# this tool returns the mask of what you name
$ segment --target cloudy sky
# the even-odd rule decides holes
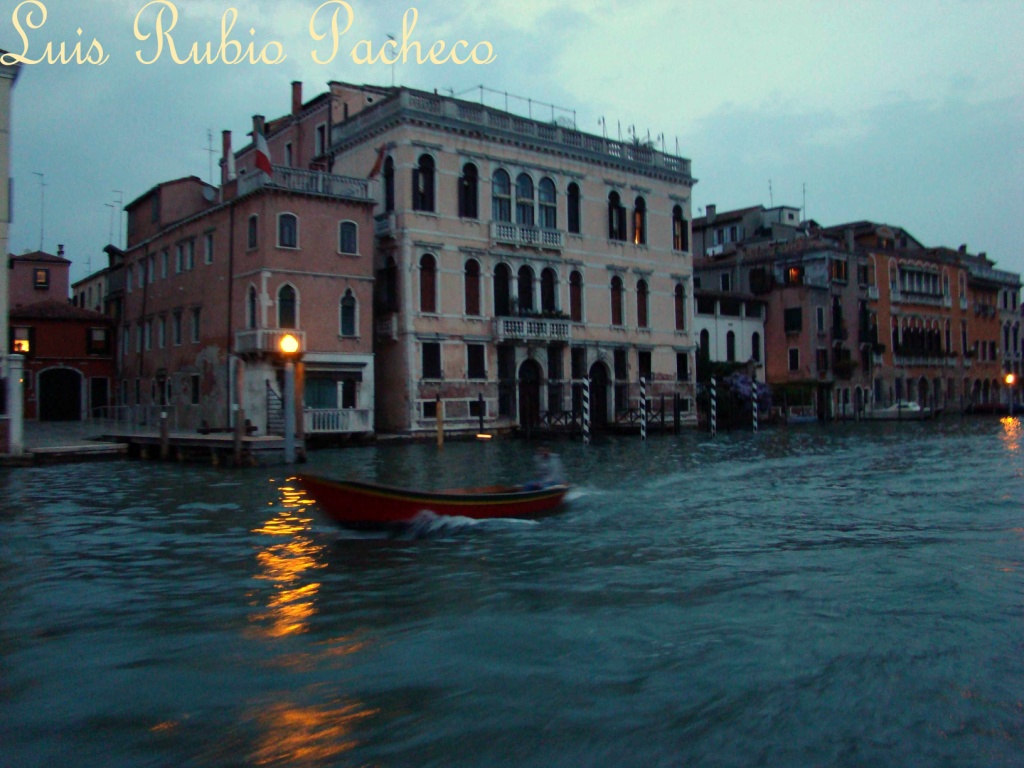
[[[16,1],[0,0],[0,47],[44,62],[24,66],[13,95],[12,158],[14,216],[9,249],[16,253],[64,244],[75,281],[105,264],[104,244],[124,242],[119,208],[161,181],[192,174],[210,180],[209,134],[216,151],[221,129],[233,130],[236,148],[245,142],[255,112],[273,118],[290,110],[290,81],[301,80],[307,100],[323,90],[329,80],[414,87],[480,99],[480,86],[534,100],[509,99],[511,110],[551,116],[550,103],[574,113],[579,129],[612,137],[636,131],[693,160],[695,216],[711,203],[721,210],[760,204],[806,205],[806,215],[826,225],[866,219],[903,226],[925,244],[984,250],[1004,268],[1024,273],[1024,3],[1019,0],[848,0],[738,0],[621,2],[570,0],[461,2],[457,0],[349,0],[353,18],[330,64],[330,38],[317,42],[310,34],[311,18],[323,0],[177,0],[177,26],[170,34],[182,59],[194,42],[218,48],[223,16],[237,8],[238,19],[229,37],[280,63],[177,64],[166,45],[156,62],[155,29],[158,6],[142,0],[35,0],[22,4],[16,18],[28,37],[27,52],[15,24]],[[403,19],[414,6],[419,18],[409,38],[423,44],[490,43],[497,59],[490,64],[355,63],[350,55],[357,44],[378,49],[390,34],[402,41]],[[104,64],[45,63],[47,43],[55,55],[80,43],[82,59],[95,38],[108,58]],[[330,7],[318,14],[316,33],[328,32]],[[485,103],[503,108],[505,96],[484,92]],[[27,14],[38,24],[46,8],[46,24],[29,30]],[[171,17],[170,0],[163,3],[165,29]]]

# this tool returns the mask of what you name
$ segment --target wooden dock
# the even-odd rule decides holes
[[[236,439],[234,433],[226,432],[201,433],[195,432],[172,432],[163,437],[159,432],[107,433],[103,438],[125,445],[129,456],[145,459],[157,459],[177,461],[209,461],[218,466],[228,466],[236,464]],[[284,440],[282,436],[247,436],[241,438],[241,449],[240,463],[245,466],[266,463],[278,463],[283,460]],[[300,441],[297,446],[298,455],[304,456],[304,447]]]

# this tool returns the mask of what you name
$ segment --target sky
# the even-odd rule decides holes
[[[232,130],[236,149],[246,143],[253,113],[273,118],[289,112],[292,80],[302,81],[306,101],[325,90],[329,80],[381,85],[395,84],[480,100],[522,114],[574,116],[578,129],[615,138],[635,134],[692,160],[694,217],[712,203],[721,211],[761,204],[804,207],[806,216],[828,226],[864,219],[901,226],[926,245],[985,251],[1001,268],[1024,274],[1024,3],[1019,0],[773,0],[649,0],[643,4],[602,0],[393,1],[281,0],[79,0],[0,0],[0,47],[40,63],[24,64],[12,96],[11,157],[14,197],[9,250],[14,253],[65,246],[73,282],[106,265],[105,244],[124,245],[124,205],[162,181],[193,175],[210,181],[222,130]],[[439,42],[462,57],[474,46],[482,63],[366,62],[390,36],[429,48]],[[176,63],[168,39],[183,60],[195,42],[216,52],[233,14],[238,16],[228,35],[244,54],[238,63]],[[162,38],[155,33],[160,10],[165,31],[176,12],[176,26]],[[336,9],[340,27],[335,50],[329,24]]]

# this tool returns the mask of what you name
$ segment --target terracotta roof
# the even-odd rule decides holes
[[[40,251],[34,251],[34,252],[18,255],[10,253],[8,257],[10,262],[17,261],[42,262],[50,263],[71,264],[70,260],[63,257],[58,256]]]
[[[102,313],[75,306],[69,303],[56,300],[49,300],[26,305],[12,307],[9,312],[10,319],[15,320],[87,320],[95,322],[112,322],[112,318]]]

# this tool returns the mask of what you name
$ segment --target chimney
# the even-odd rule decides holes
[[[967,245],[962,243],[959,247],[958,252],[961,254],[966,254],[967,252]]]
[[[232,148],[232,135],[230,130],[222,130],[222,159],[221,163],[222,171],[222,184],[229,182],[235,178],[235,166]]]
[[[58,244],[57,255],[59,257],[63,257],[64,255],[64,245],[62,244]]]
[[[293,116],[297,116],[301,110],[302,106],[302,85],[301,81],[292,81],[292,105],[291,112]]]
[[[851,227],[845,230],[845,234],[846,248],[848,252],[853,253],[855,249],[854,231]]]
[[[716,216],[716,204],[709,204],[706,208],[706,223],[710,225],[710,224],[714,223]]]
[[[254,143],[256,134],[261,134],[265,135],[265,117],[262,115],[253,115],[253,139]]]

